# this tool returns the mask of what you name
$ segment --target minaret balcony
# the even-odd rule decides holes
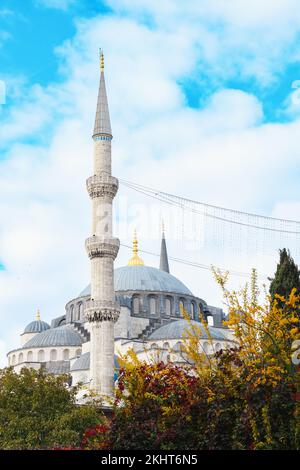
[[[95,198],[108,196],[112,199],[114,198],[118,190],[118,179],[114,177],[107,175],[93,175],[87,179],[86,183],[88,192],[91,198]]]
[[[98,257],[103,258],[103,257],[115,259],[118,253],[119,249],[120,243],[119,239],[113,237],[109,238],[99,237],[94,235],[94,236],[87,238],[85,244],[86,250],[90,259],[96,258]]]
[[[120,307],[118,303],[114,301],[98,300],[92,299],[86,302],[85,312],[85,316],[87,321],[92,322],[111,321],[115,323],[118,319],[120,314]]]

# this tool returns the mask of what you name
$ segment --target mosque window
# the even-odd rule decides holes
[[[208,342],[204,342],[203,347],[204,352],[207,354],[209,353],[209,344]]]
[[[154,314],[155,316],[156,312],[156,298],[154,297],[150,297],[149,304],[150,310],[150,314]]]
[[[63,352],[63,360],[69,360],[69,350],[67,349],[66,348]]]
[[[214,324],[213,316],[212,315],[208,315],[207,318],[207,322],[209,326],[213,326]]]
[[[139,296],[135,296],[133,299],[133,313],[135,314],[139,314],[140,308],[140,301]]]
[[[79,303],[78,310],[77,320],[80,320],[82,318],[83,312],[83,303],[81,303],[83,302]]]
[[[12,357],[12,364],[14,365],[16,360],[16,356],[14,354]]]
[[[205,317],[203,312],[203,308],[201,304],[199,304],[198,309],[199,318],[202,319],[204,319],[206,322],[206,317]]]
[[[74,305],[71,305],[70,310],[70,322],[72,323],[74,320]]]
[[[79,349],[77,350],[76,351],[75,355],[78,356],[82,355],[81,354],[81,350]]]
[[[158,345],[156,343],[152,343],[150,347],[150,349],[158,349]]]
[[[170,348],[170,346],[168,342],[166,342],[163,344],[163,348],[169,350]]]
[[[183,316],[183,312],[185,307],[184,300],[185,299],[180,299],[179,302],[179,312],[180,316]]]
[[[166,315],[170,316],[171,315],[172,307],[172,303],[171,299],[167,297],[165,300],[165,307]]]
[[[39,362],[43,362],[45,358],[45,355],[44,350],[39,350],[38,355],[38,360]]]
[[[196,314],[196,310],[194,302],[191,302],[191,317],[194,321],[195,320]]]
[[[18,362],[21,363],[23,362],[23,353],[20,353],[19,355]]]
[[[33,360],[33,352],[31,351],[30,350],[27,354],[27,360],[28,362],[32,362]]]
[[[50,360],[53,361],[57,360],[57,351],[53,349],[53,350],[50,351]]]
[[[222,348],[221,344],[220,343],[216,343],[215,347],[215,351],[217,352],[221,350]]]

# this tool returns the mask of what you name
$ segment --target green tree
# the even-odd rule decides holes
[[[275,274],[274,278],[270,279],[271,280],[270,289],[270,293],[272,301],[274,301],[276,294],[283,297],[287,299],[289,296],[293,288],[297,289],[297,293],[300,293],[300,273],[298,268],[290,254],[289,250],[285,249],[279,250],[280,258]]]
[[[0,371],[0,449],[41,449],[66,446],[76,447],[80,445],[82,437],[86,428],[97,425],[104,420],[97,404],[93,403],[83,406],[76,405],[76,398],[77,388],[68,389],[68,375],[58,376],[47,374],[42,370],[23,368],[19,374],[15,373],[11,367]]]

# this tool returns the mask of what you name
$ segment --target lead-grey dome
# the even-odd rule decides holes
[[[192,295],[191,291],[179,280],[177,278],[170,274],[153,267],[143,266],[124,266],[126,267],[117,268],[114,272],[115,292],[134,291],[142,291],[165,292],[187,295]],[[89,296],[91,291],[90,285],[81,292],[79,296]]]
[[[50,325],[47,323],[41,320],[37,320],[30,322],[25,328],[23,334],[28,333],[40,333],[49,329],[50,329]]]
[[[203,325],[199,322],[192,320],[188,321],[183,319],[177,321],[173,321],[155,330],[148,338],[152,340],[169,339],[181,339],[186,336],[186,332],[192,328],[190,327],[195,327],[195,335],[198,335],[198,330],[202,339],[208,339],[208,335]],[[208,327],[210,334],[212,339],[220,340],[222,341],[227,339],[219,330],[217,330],[213,327]]]
[[[46,347],[57,346],[82,346],[82,341],[81,337],[72,327],[64,326],[60,326],[62,327],[52,328],[45,331],[36,335],[27,342],[23,347],[24,348]]]

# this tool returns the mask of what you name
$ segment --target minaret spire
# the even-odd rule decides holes
[[[104,57],[103,52],[104,51],[100,50],[100,81],[98,95],[94,128],[93,137],[100,135],[105,135],[111,138],[112,134],[109,111],[106,89],[105,79],[104,74]]]
[[[161,244],[160,263],[160,270],[164,271],[168,273],[170,272],[169,269],[168,257],[166,244],[165,233],[164,223],[162,220],[162,237]]]
[[[87,302],[85,312],[86,319],[90,324],[91,341],[90,346],[90,358],[91,389],[102,397],[114,395],[114,324],[120,315],[120,307],[115,300],[114,281],[114,261],[118,253],[120,241],[112,235],[112,203],[118,189],[118,180],[111,176],[111,143],[112,137],[104,75],[104,57],[101,51],[100,60],[100,81],[93,138],[94,142],[94,175],[87,179],[87,190],[92,201],[93,213],[92,236],[86,240],[86,249],[91,262],[91,300]]]

